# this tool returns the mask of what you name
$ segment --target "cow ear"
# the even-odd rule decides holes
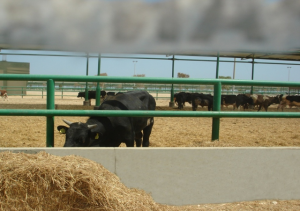
[[[68,127],[60,125],[60,126],[57,127],[57,130],[62,134],[66,134],[68,129],[70,129]]]
[[[103,134],[101,133],[96,133],[94,139],[96,139],[96,140],[100,138]]]

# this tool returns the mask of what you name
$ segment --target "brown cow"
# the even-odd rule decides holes
[[[252,100],[253,98],[253,103],[254,107],[256,104],[258,107],[258,111],[260,111],[263,106],[266,112],[267,111],[269,106],[272,104],[278,104],[280,103],[279,98],[278,96],[272,97],[265,95],[259,95],[253,94],[254,95],[251,95]]]
[[[5,99],[9,100],[8,99],[7,91],[6,90],[0,90],[1,96],[5,102]]]

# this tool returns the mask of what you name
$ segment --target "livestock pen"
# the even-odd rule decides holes
[[[213,117],[212,130],[212,140],[219,140],[219,135],[220,117],[240,117],[263,118],[267,117],[276,118],[300,118],[300,113],[288,112],[280,113],[268,112],[264,113],[232,112],[224,112],[220,111],[221,105],[221,90],[222,84],[231,85],[270,86],[275,86],[279,87],[284,86],[297,86],[299,83],[291,82],[273,82],[261,81],[233,80],[211,79],[183,79],[143,78],[106,77],[86,76],[57,76],[25,75],[8,74],[0,76],[0,79],[5,80],[43,80],[47,81],[47,110],[0,110],[0,115],[31,116],[47,116],[47,147],[54,147],[54,138],[53,134],[54,128],[54,116],[108,116],[131,116],[135,117],[139,116],[148,117],[152,116],[157,117],[175,116],[180,117]],[[81,111],[63,111],[55,110],[55,106],[54,87],[55,81],[68,81],[103,82],[112,82],[147,83],[182,84],[209,84],[214,85],[214,99],[213,112],[191,112],[185,111],[181,112],[155,111]]]
[[[1,80],[18,80],[45,81],[47,85],[46,109],[0,109],[0,116],[37,116],[46,116],[46,147],[54,147],[54,118],[62,116],[89,116],[93,115],[100,116],[143,116],[189,118],[207,117],[211,119],[210,124],[212,125],[211,140],[219,140],[220,122],[221,118],[283,118],[300,118],[300,112],[240,112],[220,111],[221,84],[236,85],[261,86],[271,86],[282,87],[299,85],[294,82],[278,82],[239,80],[205,79],[151,78],[78,76],[32,75],[0,75]],[[214,148],[214,150],[205,148],[192,148],[159,148],[153,152],[146,149],[135,149],[125,152],[124,148],[116,149],[102,149],[100,154],[99,149],[87,150],[62,149],[56,148],[42,150],[52,154],[61,155],[76,154],[99,162],[122,179],[127,186],[141,188],[152,193],[153,198],[160,203],[179,205],[202,203],[217,203],[258,199],[297,199],[297,190],[293,196],[289,193],[292,187],[285,182],[275,186],[274,193],[281,189],[280,194],[258,194],[256,188],[250,188],[252,183],[242,185],[243,189],[234,191],[234,195],[228,195],[231,190],[226,184],[233,184],[244,183],[245,177],[241,176],[248,172],[251,177],[253,168],[249,166],[241,165],[240,161],[249,163],[254,155],[258,161],[266,159],[261,165],[257,165],[254,171],[263,173],[252,179],[255,184],[260,184],[264,183],[263,177],[272,172],[274,178],[280,180],[295,181],[294,174],[286,168],[287,175],[282,175],[277,166],[269,167],[269,171],[263,171],[265,165],[278,164],[278,156],[284,156],[287,162],[292,162],[298,155],[298,149],[288,148],[266,148],[259,150],[244,148],[237,149],[225,148]],[[206,84],[214,86],[214,107],[212,112],[202,111],[171,111],[167,110],[147,111],[109,111],[81,110],[55,110],[55,81],[114,82],[143,83],[182,84]],[[141,156],[147,160],[148,166],[141,162],[129,165],[139,166],[140,172],[134,172],[139,179],[146,171],[149,176],[136,185],[136,177],[128,179],[128,171],[122,168],[121,160],[128,163],[135,158]],[[215,168],[219,169],[226,178],[215,189],[211,187],[211,182],[195,182],[200,173],[208,172],[205,177],[209,176],[214,180],[222,180],[212,175]],[[171,174],[172,181],[163,186],[158,183],[149,182],[148,178],[160,178]],[[5,148],[11,151],[35,153],[41,150],[37,148]],[[232,177],[228,169],[232,169],[232,165],[239,166],[234,170],[236,176]],[[172,164],[176,160],[176,166],[162,170],[163,166]],[[182,177],[187,177],[194,185],[181,181]],[[181,185],[180,192],[172,187],[173,183]],[[218,161],[208,162],[208,157],[219,157]],[[184,167],[186,174],[176,174],[178,170]],[[245,197],[240,197],[245,188],[249,190]],[[160,156],[155,159],[153,153],[163,154],[168,157]],[[204,197],[203,193],[209,190],[212,194]],[[218,192],[222,193],[218,199],[213,196]],[[285,161],[279,165],[280,170],[285,165]],[[195,169],[195,165],[201,168],[201,172]],[[198,187],[204,188],[199,192]],[[267,184],[266,189],[271,188]],[[172,191],[172,195],[166,194]],[[201,131],[201,124],[198,123]],[[152,170],[148,169],[150,165]],[[125,159],[125,155],[129,160]]]
[[[25,108],[25,99],[12,99],[15,104],[2,101],[0,113],[2,131],[1,135],[3,145],[11,141],[20,141],[12,148],[0,148],[1,172],[7,172],[1,179],[2,188],[0,192],[1,200],[12,199],[12,204],[0,205],[2,209],[14,209],[17,202],[28,209],[63,210],[85,209],[90,210],[102,209],[111,210],[147,210],[127,207],[137,204],[143,205],[144,201],[139,200],[133,201],[129,200],[129,192],[122,192],[124,186],[119,189],[114,187],[119,194],[106,199],[116,181],[122,181],[127,187],[143,189],[153,197],[156,202],[171,205],[197,205],[183,210],[211,209],[199,204],[238,202],[234,209],[242,209],[239,202],[259,200],[274,200],[270,204],[282,204],[276,200],[298,200],[288,202],[291,209],[298,210],[300,196],[299,163],[300,157],[298,127],[299,112],[252,112],[220,111],[220,100],[222,85],[236,86],[243,85],[249,86],[246,92],[254,93],[254,86],[299,87],[299,82],[285,82],[254,81],[254,64],[258,64],[257,59],[285,59],[291,61],[300,60],[299,41],[299,1],[278,1],[271,4],[266,1],[229,2],[209,1],[165,1],[153,3],[137,1],[116,2],[102,1],[38,1],[30,0],[25,2],[4,0],[0,4],[3,9],[1,24],[0,49],[47,50],[76,51],[99,54],[108,53],[138,53],[160,54],[172,63],[172,78],[141,78],[82,76],[57,76],[53,71],[64,71],[52,67],[50,75],[1,75],[1,80],[15,80],[44,81],[47,85],[47,96],[46,103]],[[260,130],[267,128],[275,118],[283,121],[271,130],[278,142],[277,147],[264,147],[261,136],[251,136],[257,147],[206,147],[204,143],[196,143],[187,147],[158,147],[159,135],[156,134],[156,141],[150,148],[60,148],[61,143],[54,143],[54,122],[65,116],[83,121],[82,118],[89,115],[144,116],[152,116],[165,119],[157,122],[157,127],[163,127],[162,131],[169,135],[173,132],[178,141],[189,134],[194,129],[179,120],[186,119],[198,127],[194,131],[199,141],[203,129],[210,132],[209,139],[210,146],[216,146],[222,142],[222,126],[226,125],[225,134],[231,129],[238,138],[243,139],[242,126],[248,129],[248,134],[264,134]],[[171,86],[169,107],[172,107],[175,88],[174,84],[201,84],[209,86],[213,93],[215,102],[212,112],[181,110],[183,111],[167,110],[159,106],[156,112],[124,111],[107,113],[94,111],[87,104],[88,82],[97,82],[96,90],[99,95],[101,82],[118,83],[153,83]],[[174,64],[176,59],[174,54],[217,57],[217,65],[214,79],[174,79]],[[77,105],[71,110],[63,105],[55,103],[55,84],[59,81],[72,81],[85,83],[85,106]],[[252,66],[251,81],[241,80],[219,80],[219,67],[220,57],[238,58]],[[46,137],[46,147],[18,148],[33,137],[31,132]],[[282,138],[290,131],[294,132],[293,144],[281,148]],[[117,201],[121,202],[121,209],[103,207],[101,201],[94,200],[96,195],[113,205]],[[173,207],[158,208],[155,203],[144,203],[149,205],[148,210],[172,210]],[[31,195],[37,187],[41,187],[50,194]],[[247,209],[265,208],[261,202],[250,204]],[[263,128],[257,125],[252,130],[253,119],[265,124]],[[99,162],[113,174],[97,172],[101,168]],[[104,184],[113,186],[99,187],[99,179],[105,179]],[[83,157],[97,162],[89,166]],[[84,177],[85,180],[76,180],[74,174]],[[175,130],[168,121],[179,124]],[[71,201],[77,201],[77,207],[70,206]],[[135,197],[141,193],[132,189]],[[228,209],[221,204],[216,209]],[[49,195],[58,197],[47,201]],[[100,105],[100,100],[96,98],[96,106]],[[52,63],[42,63],[46,68]],[[37,143],[45,138],[36,138]],[[20,185],[16,180],[27,183]],[[75,194],[82,200],[75,200]],[[203,128],[202,124],[212,126]],[[66,174],[68,179],[61,180]],[[90,174],[97,174],[91,179]],[[284,65],[295,65],[288,62]],[[11,120],[14,124],[6,124]],[[10,152],[25,152],[16,154]],[[22,195],[17,199],[12,197]],[[41,171],[40,175],[33,174]],[[290,74],[290,69],[285,68]]]

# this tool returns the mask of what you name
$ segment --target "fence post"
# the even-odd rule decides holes
[[[62,90],[61,99],[63,99],[63,87],[62,85]]]
[[[254,80],[254,56],[252,59],[252,71],[251,80]],[[254,93],[253,86],[251,86],[251,90],[250,93],[253,94]]]
[[[96,93],[96,101],[95,105],[96,104],[95,106],[100,106],[101,100],[100,102],[101,97],[101,93],[100,84],[101,83],[97,82]],[[101,54],[99,54],[98,59],[98,71],[97,75],[100,76],[101,66]]]
[[[85,100],[83,104],[83,105],[87,106],[90,105],[89,97],[88,88],[88,82],[86,82],[85,91]],[[87,54],[87,58],[86,69],[86,76],[88,76],[89,62],[89,54]]]
[[[46,132],[47,132],[46,137],[46,147],[54,147],[54,116],[47,116],[46,119],[47,119]],[[55,109],[54,99],[55,99],[54,91],[55,85],[53,80],[52,79],[48,79],[47,82],[47,109],[52,110],[50,109]]]
[[[22,99],[24,94],[23,91],[23,86],[22,88]]]
[[[174,85],[172,82],[171,89],[171,96],[169,104],[169,107],[174,107]],[[174,67],[175,63],[174,59],[174,55],[173,54],[172,61],[172,78],[174,78]]]
[[[219,77],[219,51],[217,54],[217,59],[216,64],[217,62],[216,67],[216,79],[220,78]]]
[[[43,90],[44,88],[42,86],[42,100],[43,98]]]
[[[221,82],[219,82],[214,85],[213,108],[213,111],[220,111],[221,105],[221,87]],[[218,117],[213,117],[212,128],[212,141],[219,140],[219,136],[220,122],[220,118]]]

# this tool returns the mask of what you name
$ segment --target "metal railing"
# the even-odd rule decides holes
[[[106,84],[100,89],[110,92],[110,91],[117,92],[123,92],[135,90],[142,90],[147,91],[150,93],[156,93],[156,99],[168,99],[171,97],[158,97],[158,94],[170,94],[172,88],[170,84],[161,84],[163,85],[155,84],[150,84],[147,86],[139,87],[135,87],[131,84],[126,84],[124,83],[119,86],[113,86],[110,84]],[[41,96],[41,98],[46,97],[47,86],[33,86],[33,82],[29,85],[25,86],[1,86],[0,88],[6,90],[9,94],[9,96],[21,96],[22,98],[25,96]],[[258,94],[275,95],[288,93],[292,95],[295,94],[299,94],[299,89],[291,89],[283,87],[254,87],[253,94]],[[202,85],[190,85],[192,86],[184,85],[180,85],[178,86],[174,85],[174,93],[179,92],[201,93],[206,94],[213,94],[213,85],[207,85],[204,87],[198,88]],[[63,84],[67,87],[61,86],[57,87],[57,83],[55,83],[55,97],[59,96],[63,99],[65,97],[76,97],[77,93],[86,91],[84,87],[72,87],[67,84]],[[222,94],[241,94],[250,93],[251,87],[245,86],[235,86],[234,90],[222,87]],[[89,90],[96,90],[96,86],[89,86]],[[38,93],[31,93],[29,92],[40,92]],[[132,85],[131,87],[128,85]]]
[[[117,77],[81,76],[68,76],[48,75],[6,74],[4,75],[0,75],[0,80],[16,80],[47,81],[47,109],[35,110],[9,109],[0,109],[0,115],[7,116],[46,116],[47,120],[46,147],[54,147],[54,116],[122,116],[145,117],[213,117],[212,130],[212,140],[218,140],[219,136],[220,118],[224,117],[255,118],[300,118],[300,112],[221,112],[221,89],[222,85],[260,86],[287,87],[299,87],[300,83],[296,82],[281,82],[261,81],[239,80],[217,79],[194,79],[172,78],[152,78],[130,77]],[[55,81],[67,81],[78,82],[82,81],[87,82],[110,82],[133,83],[145,83],[168,84],[205,84],[214,86],[214,99],[213,111],[132,111],[125,111],[89,110],[55,110]]]

